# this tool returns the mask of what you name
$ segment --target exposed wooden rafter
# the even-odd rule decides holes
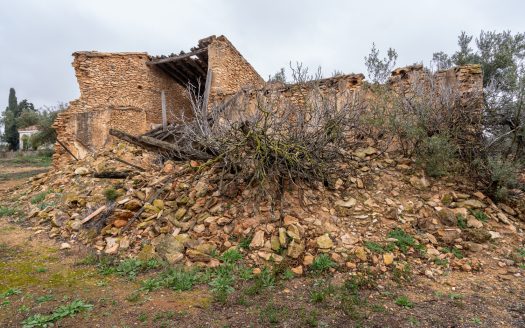
[[[146,64],[158,67],[170,76],[179,84],[184,87],[191,83],[194,87],[198,87],[201,84],[205,83],[207,76],[208,66],[207,43],[205,47],[193,48],[191,52],[178,55],[174,55],[166,58],[159,58],[153,59]]]

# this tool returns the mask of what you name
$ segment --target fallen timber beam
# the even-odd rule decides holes
[[[81,221],[81,224],[83,224],[89,221],[98,215],[108,207],[105,205],[104,205],[102,206],[90,214]]]
[[[130,174],[129,172],[109,171],[101,171],[103,172],[98,172],[93,175],[95,178],[110,179],[123,179],[127,178]]]
[[[161,154],[174,160],[186,160],[190,159],[199,160],[208,160],[216,156],[215,152],[203,145],[195,145],[195,150],[188,152],[183,146],[179,146],[175,143],[168,142],[144,135],[136,137],[115,129],[110,129],[109,134],[118,138],[145,149]]]
[[[74,161],[78,161],[78,158],[74,156],[74,155],[60,140],[56,139],[56,140],[66,151],[68,153],[76,160]]]
[[[126,161],[120,158],[112,156],[111,158],[117,161],[130,166],[140,171],[144,172],[145,170],[145,169],[137,165]]]
[[[177,150],[176,146],[170,143],[158,140],[157,139],[145,136],[137,137],[115,129],[110,129],[109,134],[120,139],[128,142],[132,144],[145,149],[151,151],[164,154],[169,154],[172,159],[178,160],[183,159],[177,156],[176,157]]]
[[[177,148],[172,144],[168,142],[163,141],[147,136],[141,136],[140,135],[139,140],[145,143],[159,148],[168,151],[177,151]]]
[[[155,147],[148,144],[140,140],[139,138],[121,131],[113,129],[109,129],[109,134],[120,139],[137,146],[144,148],[148,150],[157,151],[159,147]]]

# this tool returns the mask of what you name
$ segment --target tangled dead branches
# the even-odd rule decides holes
[[[217,163],[222,171],[221,177],[225,183],[242,183],[249,186],[256,185],[267,191],[282,190],[285,182],[305,181],[309,183],[320,182],[326,184],[331,176],[336,170],[336,163],[343,153],[345,149],[349,149],[359,131],[360,117],[365,107],[358,94],[351,93],[339,94],[333,92],[322,91],[313,81],[295,85],[298,96],[294,98],[284,96],[282,90],[241,91],[224,103],[211,109],[205,108],[203,99],[192,90],[192,116],[179,116],[179,124],[171,128],[174,149],[168,156],[184,160],[198,160],[202,162],[201,168]]]

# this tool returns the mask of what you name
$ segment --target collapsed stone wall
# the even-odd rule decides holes
[[[287,84],[276,82],[264,84],[261,88],[246,89],[234,94],[223,95],[216,98],[223,102],[235,97],[238,104],[234,107],[242,111],[242,113],[230,113],[228,119],[233,120],[243,119],[243,114],[255,113],[257,106],[263,104],[291,110],[299,110],[304,107],[312,96],[320,95],[324,97],[329,96],[334,100],[339,108],[355,106],[363,108],[368,107],[384,95],[379,93],[387,91],[390,97],[403,96],[408,100],[421,95],[413,94],[417,90],[423,88],[425,95],[437,101],[442,101],[440,93],[450,93],[450,97],[457,97],[460,101],[454,104],[469,109],[469,121],[465,121],[465,132],[472,136],[478,135],[482,130],[481,122],[482,96],[482,74],[480,65],[467,65],[433,73],[425,69],[420,65],[414,65],[394,70],[385,88],[373,88],[371,84],[366,83],[364,75],[360,74],[341,75],[305,83]],[[439,108],[442,104],[435,104],[435,108]]]
[[[134,135],[143,134],[162,121],[161,91],[165,92],[169,121],[174,121],[181,112],[191,113],[191,104],[185,88],[159,67],[145,64],[152,59],[147,53],[119,53],[75,52],[73,65],[81,93],[80,98],[71,102],[68,110],[60,114],[54,124],[58,138],[76,157],[83,158],[89,153],[108,145],[113,140],[109,133],[110,127]],[[298,110],[304,105],[313,89],[325,95],[329,94],[336,97],[338,107],[342,108],[343,103],[359,95],[361,100],[370,101],[377,97],[365,81],[362,74],[341,75],[308,83],[292,84],[266,83],[254,69],[224,36],[206,38],[208,72],[212,72],[209,94],[209,107],[236,97],[243,101],[242,108],[247,112],[255,110],[261,98],[278,100],[281,106]],[[440,84],[443,89],[456,89],[465,107],[476,107],[465,129],[473,138],[481,132],[482,75],[480,65],[468,65],[430,74],[419,64],[394,70],[388,84],[389,90],[396,93],[410,94],[415,84]],[[62,147],[57,144],[54,161],[56,165],[71,158]],[[239,118],[243,114],[233,113],[232,116]]]
[[[162,117],[161,91],[165,92],[166,98],[167,112],[172,114],[184,110],[189,110],[190,106],[189,100],[186,95],[186,90],[157,68],[146,65],[150,58],[146,53],[119,53],[75,52],[73,64],[80,90],[80,98],[70,102],[68,110],[60,114],[54,125],[57,132],[57,138],[77,157],[81,158],[91,151],[101,148],[110,142],[109,129],[114,128],[134,135],[138,135],[146,132],[155,124],[161,124]],[[70,157],[61,146],[57,145],[55,156],[55,165]]]

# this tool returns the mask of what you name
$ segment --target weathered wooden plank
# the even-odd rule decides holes
[[[208,104],[210,91],[211,87],[212,75],[212,70],[210,69],[209,68],[207,74],[206,78],[204,94],[203,105],[205,111],[207,112],[208,110]]]
[[[162,126],[163,130],[166,130],[167,126],[167,116],[166,99],[165,92],[163,89],[161,92],[161,98],[162,116]]]
[[[145,169],[139,166],[132,163],[126,161],[117,157],[111,156],[112,159],[122,163],[130,166],[137,169],[138,170],[143,172]]]
[[[90,214],[85,218],[81,221],[81,224],[83,224],[89,221],[98,215],[103,211],[106,209],[106,205],[104,205],[102,206]]]

